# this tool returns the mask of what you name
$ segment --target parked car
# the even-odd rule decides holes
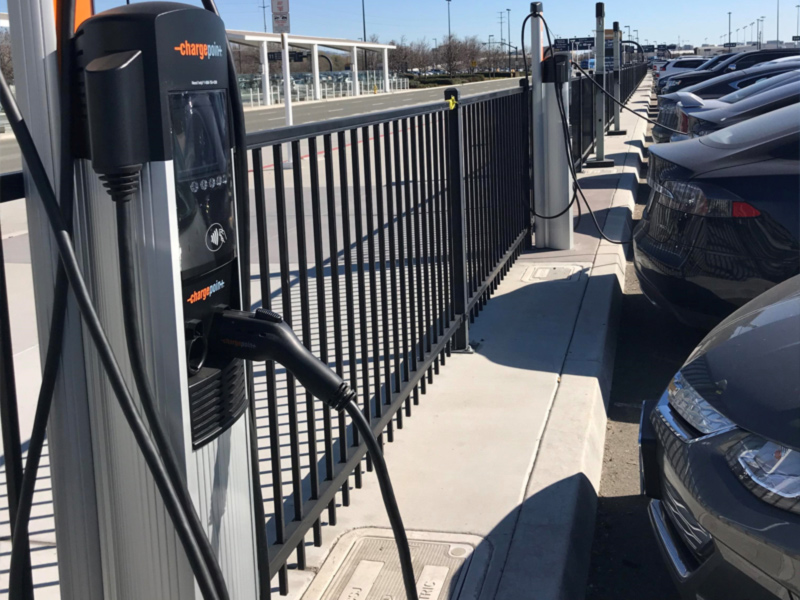
[[[705,61],[694,69],[694,71],[701,71],[710,69],[715,65],[731,57],[726,54],[719,54],[703,60]],[[656,92],[660,92],[664,87],[673,75],[677,75],[680,73],[669,73],[660,77],[656,83]]]
[[[800,48],[781,48],[783,49],[761,50],[733,54],[727,59],[718,62],[708,69],[694,71],[690,73],[683,73],[670,77],[666,82],[659,81],[659,93],[670,93],[678,91],[687,87],[729,72],[747,69],[757,64],[793,55],[800,55]]]
[[[726,95],[718,99],[704,99],[695,94],[684,91],[675,93],[678,99],[677,106],[679,111],[691,117],[698,116],[702,113],[728,107],[766,91],[793,83],[800,82],[800,69],[779,74],[773,77],[764,78],[749,86]],[[680,124],[680,117],[677,122]]]
[[[682,106],[683,102],[678,105],[678,116],[679,130],[691,137],[699,137],[786,106],[800,102],[800,80],[785,85],[777,86],[729,103],[719,100],[721,107],[709,107],[705,110],[693,110],[689,107]],[[799,74],[800,72],[794,72],[790,75]],[[769,79],[764,83],[770,83]]]
[[[660,80],[675,74],[694,70],[711,61],[702,57],[693,56],[690,57],[674,59],[663,65],[655,72],[655,77]]]
[[[681,92],[686,93],[690,92],[703,99],[716,99],[744,89],[761,81],[800,68],[800,56],[794,56],[789,60],[778,60],[760,64],[745,70],[731,72],[702,82],[686,88]],[[658,143],[668,142],[672,133],[667,128],[676,129],[678,124],[677,119],[677,104],[681,97],[679,92],[658,96],[658,109],[657,124],[652,131],[652,138]]]
[[[684,323],[703,328],[711,328],[734,310],[773,286],[799,273],[800,267],[800,104],[793,104],[705,136],[676,143],[651,145],[648,179],[651,189],[648,203],[633,236],[634,265],[643,292],[653,303],[671,313]]]
[[[800,277],[794,277],[743,306],[709,333],[670,382],[659,401],[644,403],[640,428],[640,469],[643,492],[651,498],[648,512],[655,535],[670,572],[683,598],[713,600],[800,599],[800,368]]]

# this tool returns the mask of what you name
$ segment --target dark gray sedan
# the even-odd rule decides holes
[[[690,137],[699,137],[789,105],[800,102],[800,77],[792,82],[765,90],[741,99],[736,99],[732,102],[721,102],[719,106],[708,106],[706,110],[678,105],[678,126],[679,130]],[[770,83],[769,79],[763,83]]]
[[[649,508],[651,522],[666,561],[682,596],[687,599],[721,600],[800,599],[800,275],[778,285],[732,314],[705,338],[674,377],[659,401],[644,404],[640,429],[640,449],[643,492],[652,498]]]

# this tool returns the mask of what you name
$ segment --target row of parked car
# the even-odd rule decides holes
[[[652,302],[686,324],[711,330],[674,377],[659,400],[644,403],[640,428],[640,463],[643,492],[650,497],[649,516],[663,555],[683,598],[718,600],[800,599],[800,49],[752,51],[704,59],[689,57],[654,65],[654,84],[658,97],[658,117],[649,151],[648,183],[652,189],[642,218],[634,232],[634,264],[643,291]]]

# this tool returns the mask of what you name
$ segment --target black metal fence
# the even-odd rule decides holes
[[[453,350],[468,346],[465,322],[475,318],[517,255],[530,243],[526,87],[461,99],[452,92],[444,102],[262,132],[249,136],[255,191],[255,224],[259,270],[257,279],[262,306],[282,312],[287,321],[298,326],[303,341],[356,389],[379,440],[391,442]],[[300,389],[289,373],[272,364],[255,367],[256,402],[271,574],[278,574],[281,593],[288,591],[287,563],[294,554],[298,568],[306,567],[304,538],[310,530],[315,545],[322,544],[321,515],[335,525],[337,493],[345,507],[350,503],[350,481],[357,489],[362,486],[363,469],[371,470],[365,447],[344,415],[335,415]]]
[[[624,103],[628,100],[647,73],[647,63],[638,63],[603,75],[594,73],[591,77],[584,76],[579,71],[571,82],[569,116],[572,139],[573,160],[578,171],[581,164],[594,149],[596,137],[595,124],[596,107],[595,102],[595,94],[599,92],[591,79],[601,82],[606,90],[613,95],[615,82],[620,81],[620,100]],[[607,98],[605,104],[605,119],[606,125],[610,123],[614,113],[614,103]]]

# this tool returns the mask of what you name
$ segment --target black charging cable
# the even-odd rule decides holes
[[[649,123],[662,127],[668,131],[681,135],[685,135],[685,132],[670,128],[633,110],[623,103],[618,100],[591,77],[581,68],[579,64],[573,61],[570,61],[580,72],[589,78],[593,85],[601,91],[615,103],[625,110],[633,114]]]
[[[0,104],[6,114],[34,183],[38,191],[55,239],[67,279],[73,291],[84,323],[92,339],[118,402],[150,471],[186,554],[204,599],[214,600],[218,598],[210,574],[168,474],[141,418],[124,380],[115,356],[93,304],[92,300],[79,266],[69,232],[66,226],[52,187],[30,133],[4,77],[0,74]]]
[[[9,507],[11,520],[12,547],[9,570],[9,598],[33,600],[33,587],[30,567],[28,529],[38,471],[42,454],[54,391],[58,376],[64,333],[69,284],[63,264],[59,262],[57,266],[47,350],[42,377],[17,506]],[[71,227],[73,208],[73,172],[70,148],[71,121],[69,120],[71,96],[70,91],[71,54],[63,51],[59,57],[59,97],[62,115],[60,125],[59,204],[66,226]],[[59,36],[63,48],[72,35],[74,27],[74,0],[64,0],[58,7]]]

